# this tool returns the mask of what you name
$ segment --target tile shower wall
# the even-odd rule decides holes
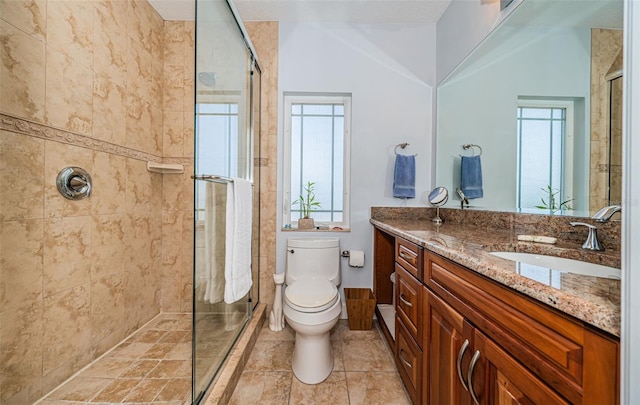
[[[194,138],[194,97],[195,23],[191,21],[165,21],[163,31],[164,45],[163,132],[162,153],[164,163],[178,163],[186,165],[183,175],[163,175],[162,222],[162,312],[192,312],[193,270],[193,181],[189,176],[193,174]]]
[[[276,217],[277,195],[277,144],[278,72],[278,22],[244,22],[247,30],[258,55],[262,72],[261,101],[261,129],[260,156],[255,163],[260,172],[260,301],[270,307],[273,302],[275,287],[273,280],[273,275],[276,271]]]
[[[163,73],[163,21],[146,1],[96,1],[27,0],[0,2],[0,190],[0,404],[24,404],[33,402],[160,312],[161,254],[163,223],[185,220],[180,210],[175,217],[161,212],[179,198],[167,183],[163,199],[163,177],[146,171],[146,160],[157,160],[163,155],[185,157],[182,150],[174,155],[173,126],[163,131],[163,120],[180,122],[183,116],[162,111],[182,111],[185,100],[180,96],[180,108],[173,109],[173,98],[163,101],[163,85],[178,86],[183,81]],[[55,178],[59,170],[68,165],[81,166],[92,174],[95,186],[90,200],[68,201],[56,191]]]
[[[589,208],[592,213],[609,204],[608,197],[609,171],[608,165],[609,159],[609,113],[608,109],[609,103],[609,87],[605,77],[611,68],[622,48],[623,42],[622,30],[598,29],[591,29],[591,40],[592,55],[591,64],[591,134],[590,151],[591,155],[590,166],[590,204]],[[620,166],[616,170],[621,171]]]

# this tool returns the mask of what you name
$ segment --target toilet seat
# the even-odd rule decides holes
[[[324,311],[329,308],[335,303],[339,296],[336,286],[324,278],[318,277],[301,277],[285,289],[285,301],[294,310],[305,313],[312,313]]]

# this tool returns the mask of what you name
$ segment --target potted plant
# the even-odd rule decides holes
[[[320,203],[315,200],[314,188],[315,182],[308,181],[306,186],[303,187],[307,197],[300,195],[298,199],[291,204],[293,205],[300,204],[300,209],[302,217],[298,219],[298,229],[312,229],[315,227],[314,223],[314,219],[310,217],[311,212],[315,210],[320,207]]]

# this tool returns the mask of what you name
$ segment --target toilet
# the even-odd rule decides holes
[[[330,331],[339,319],[342,307],[340,296],[337,288],[341,283],[339,238],[290,238],[287,242],[283,312],[286,321],[296,333],[294,354],[292,360],[293,374],[304,384],[317,384],[325,380],[333,370],[333,357],[330,338]]]

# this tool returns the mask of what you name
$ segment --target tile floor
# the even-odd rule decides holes
[[[230,401],[230,405],[242,405],[256,403],[262,405],[311,405],[315,404],[346,405],[411,404],[394,365],[392,354],[376,322],[370,331],[350,331],[346,320],[341,320],[330,333],[334,355],[334,371],[326,381],[314,386],[302,384],[292,375],[291,362],[295,338],[294,333],[288,326],[282,332],[271,332],[266,321]],[[191,314],[162,314],[106,355],[40,401],[37,405],[99,405],[120,403],[129,404],[186,405],[191,403]]]
[[[293,331],[287,326],[282,332],[271,332],[266,321],[232,397],[229,405],[261,404],[282,405],[311,405],[315,404],[332,405],[372,405],[411,404],[395,367],[391,350],[386,343],[377,323],[368,331],[350,331],[346,320],[340,320],[331,333],[332,348],[334,353],[334,370],[327,380],[317,385],[307,385],[300,382],[294,377],[291,368],[291,358],[295,340]]]
[[[46,396],[38,405],[50,405],[136,403],[174,405],[191,404],[191,314],[162,314],[103,357],[92,364],[72,379]]]

